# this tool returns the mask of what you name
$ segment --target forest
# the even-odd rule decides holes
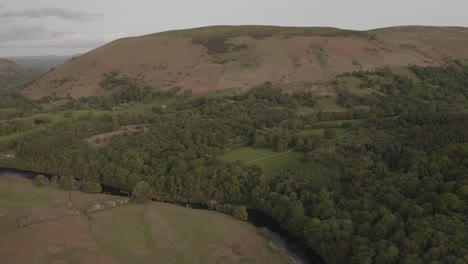
[[[28,130],[37,121],[43,126],[40,130],[1,144],[0,152],[13,152],[14,159],[0,159],[0,166],[27,170],[64,177],[71,176],[91,184],[100,183],[130,191],[142,180],[152,187],[152,199],[162,201],[227,204],[259,209],[278,221],[284,229],[302,240],[329,263],[468,263],[468,67],[456,61],[452,66],[441,68],[410,66],[411,77],[397,75],[386,69],[370,72],[356,72],[346,75],[360,80],[361,88],[375,89],[372,94],[358,95],[351,89],[337,88],[337,102],[346,112],[317,111],[299,113],[298,108],[314,109],[320,99],[307,91],[287,93],[268,82],[241,94],[186,99],[175,90],[168,93],[154,93],[145,87],[141,89],[114,72],[103,77],[102,85],[121,91],[112,98],[44,98],[39,101],[30,101],[13,92],[6,94],[0,105],[0,136]],[[259,165],[221,161],[220,155],[247,146],[283,151],[291,149],[305,153],[303,159],[281,170],[272,172]],[[157,106],[148,112],[127,111],[105,112],[136,100],[145,101],[158,100],[166,97],[177,97],[175,103],[165,108]],[[139,125],[148,129],[114,136],[106,147],[96,148],[84,140],[94,135],[114,131],[129,125]],[[35,118],[38,113],[58,113],[63,121],[56,123],[52,120]],[[320,129],[326,131],[323,136],[303,133],[305,129]],[[337,137],[333,128],[350,128],[345,137]],[[66,103],[46,107],[50,101]],[[73,113],[89,109],[93,110],[82,115]],[[348,120],[340,123],[326,122]]]

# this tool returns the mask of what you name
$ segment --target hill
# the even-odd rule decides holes
[[[29,80],[34,74],[34,73],[23,67],[9,60],[0,58],[0,87],[5,86],[24,81]]]
[[[176,87],[198,93],[234,88],[245,90],[268,81],[287,89],[296,89],[307,88],[314,84],[329,80],[341,73],[376,69],[388,66],[395,68],[411,65],[428,66],[441,66],[449,64],[453,59],[468,60],[468,29],[456,27],[397,27],[363,31],[344,30],[333,28],[315,28],[256,26],[213,26],[201,28],[164,32],[144,36],[121,39],[105,45],[68,62],[39,79],[23,91],[23,95],[34,99],[50,95],[80,97],[84,96],[107,95],[119,92],[115,87],[102,87],[102,81],[113,72],[115,76],[127,77],[138,85],[147,86],[153,90],[166,90]]]
[[[46,72],[53,68],[57,67],[61,65],[67,61],[79,56],[79,54],[75,55],[65,56],[57,56],[53,55],[47,56],[30,56],[10,57],[6,58],[23,67],[30,69],[34,69],[34,70]]]

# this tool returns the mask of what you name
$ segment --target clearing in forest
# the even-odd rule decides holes
[[[270,149],[262,148],[245,147],[224,154],[220,156],[220,159],[227,162],[232,162],[241,161],[248,165],[251,164],[255,164],[263,166],[266,170],[271,171],[277,171],[285,168],[299,161],[304,157],[304,153],[297,151],[288,150],[283,152],[274,151]]]
[[[149,131],[149,128],[147,128],[142,125],[128,125],[130,126],[125,126],[120,128],[119,130],[100,134],[94,135],[84,140],[96,148],[102,148],[110,144],[112,137],[119,135],[122,135],[126,133],[130,135],[137,134],[135,133],[141,132],[145,132]]]

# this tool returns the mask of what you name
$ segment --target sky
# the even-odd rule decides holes
[[[0,57],[42,55],[71,55],[86,52],[118,38],[141,35],[170,30],[215,25],[271,25],[294,26],[325,26],[361,30],[404,25],[461,26],[468,27],[468,1],[464,0],[312,0],[235,0],[228,1],[218,0],[76,0],[0,0]]]

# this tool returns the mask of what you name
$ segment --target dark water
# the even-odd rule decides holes
[[[309,250],[303,241],[293,236],[281,227],[278,222],[271,218],[259,209],[248,209],[248,222],[259,228],[264,227],[268,228],[269,232],[269,239],[278,247],[295,261],[295,263],[308,264],[325,263],[323,259],[313,251]],[[5,175],[12,175],[33,180],[38,173],[13,169],[0,168],[0,176]],[[129,196],[129,193],[113,187],[101,184],[103,193],[120,196]],[[167,202],[169,203],[195,209],[208,209],[207,205],[203,204]],[[51,175],[42,174],[50,179]]]

